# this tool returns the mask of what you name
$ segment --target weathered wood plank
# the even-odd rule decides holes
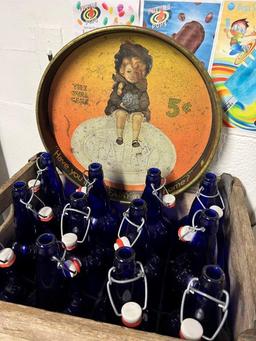
[[[1,318],[1,334],[9,337],[8,341],[13,339],[12,337],[22,340],[29,340],[60,341],[68,340],[71,341],[82,340],[91,341],[89,340],[133,341],[137,340],[144,341],[164,341],[177,340],[179,339],[157,335],[159,334],[150,333],[103,323],[101,323],[90,320],[42,310],[4,302],[0,302]],[[0,339],[2,339],[0,333]]]
[[[241,335],[239,335],[238,341],[255,341],[256,339],[256,329],[252,329],[244,331]]]
[[[234,179],[229,200],[229,207],[230,211],[229,220],[229,225],[227,228],[229,245],[229,259],[228,263],[230,282],[230,310],[229,314],[235,339],[236,339],[241,332],[254,326],[254,320],[256,320],[256,244],[253,232],[250,225],[250,221],[248,211],[245,205],[245,191],[239,179],[235,178]]]
[[[35,176],[35,165],[36,155],[29,160],[27,164],[23,167],[0,187],[0,214],[6,210],[10,205],[12,201],[11,192],[13,183],[16,181],[21,180],[27,181]]]

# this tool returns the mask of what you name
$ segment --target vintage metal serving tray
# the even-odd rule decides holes
[[[84,184],[84,176],[90,163],[96,161],[103,164],[106,182],[113,198],[128,201],[137,196],[144,186],[146,171],[149,167],[159,167],[166,180],[167,188],[174,194],[182,192],[197,180],[207,168],[216,150],[220,134],[221,124],[221,111],[215,89],[207,73],[197,59],[167,36],[143,28],[123,26],[115,26],[92,31],[73,40],[62,49],[51,61],[42,78],[39,88],[37,102],[37,117],[40,134],[46,149],[52,153],[59,168],[73,181],[78,184]]]

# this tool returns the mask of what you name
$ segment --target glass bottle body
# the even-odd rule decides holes
[[[155,190],[159,189],[161,184],[161,171],[157,168],[150,168],[147,173],[146,180],[146,185],[141,198],[146,201],[147,207],[147,222],[152,249],[158,254],[165,257],[168,251],[170,234],[168,231],[167,225],[162,215],[161,207],[161,203],[158,198],[159,193],[155,192]],[[156,193],[157,195],[153,194]]]
[[[119,232],[119,237],[126,236],[128,239],[131,245],[135,251],[137,260],[141,261],[144,265],[146,263],[151,253],[150,246],[148,227],[145,220],[146,218],[146,202],[142,199],[136,199],[132,201],[132,202],[129,208],[128,219],[125,219],[126,215],[125,215],[123,220],[121,229]]]
[[[216,302],[212,301],[196,292],[192,295],[188,295],[185,304],[184,308],[183,319],[190,318],[195,319],[200,322],[202,326],[204,331],[204,335],[211,336],[214,334],[220,324],[222,316],[222,311]],[[204,293],[209,295],[219,300],[223,299],[223,291],[225,287],[225,275],[222,269],[217,265],[207,265],[203,267],[202,273],[195,287],[197,289]]]
[[[145,284],[143,278],[133,281],[131,280],[139,276],[141,269],[139,264],[135,260],[135,253],[133,249],[129,247],[122,247],[115,251],[113,266],[109,273],[109,277],[112,281],[108,283],[109,294],[108,295],[108,304],[107,309],[111,317],[112,322],[115,323],[120,324],[121,321],[120,318],[122,315],[121,311],[125,303],[131,302],[135,302],[141,306],[139,307],[144,307],[144,295],[141,293],[145,293]],[[123,281],[121,283],[117,281]]]
[[[39,164],[42,170],[41,181],[41,188],[40,190],[43,202],[48,206],[52,207],[54,214],[59,221],[61,216],[61,215],[65,202],[64,192],[62,183],[59,174],[58,174],[52,157],[50,153],[45,152],[40,155]]]
[[[88,198],[88,203],[91,210],[91,234],[94,244],[99,244],[103,246],[112,250],[117,234],[119,221],[117,215],[110,208],[109,200],[103,178],[103,172],[101,164],[97,163],[93,163],[89,165],[89,182],[92,184],[89,191]],[[111,254],[112,257],[112,251]]]
[[[36,284],[37,306],[43,308],[51,310],[55,310],[59,309],[62,305],[61,295],[62,291],[62,286],[63,282],[61,273],[58,269],[56,260],[54,261],[55,257],[60,260],[62,251],[60,245],[57,241],[55,235],[50,233],[46,233],[41,235],[37,238],[36,245]]]
[[[16,256],[11,248],[2,248],[0,251],[0,265],[1,285],[0,300],[16,303],[23,303],[27,292],[25,289],[22,279],[17,270],[16,261]]]
[[[76,235],[79,242],[79,248],[80,250],[84,247],[85,243],[88,248],[90,242],[89,237],[90,233],[89,218],[90,211],[88,207],[87,201],[86,194],[82,192],[73,192],[70,197],[70,205],[67,217],[64,221],[65,227],[65,232],[72,233]]]
[[[21,181],[18,181],[14,183],[12,191],[12,195],[14,207],[15,230],[16,234],[16,240],[19,244],[24,245],[29,245],[34,243],[36,234],[36,221],[32,213],[26,206],[30,198],[30,193],[27,186],[25,182]]]

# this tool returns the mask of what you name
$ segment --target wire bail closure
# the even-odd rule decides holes
[[[191,233],[195,233],[196,235],[196,232],[201,231],[199,232],[204,232],[207,230],[203,227],[199,227],[196,225],[195,224],[195,218],[197,215],[198,214],[204,210],[197,210],[194,214],[192,218],[192,226],[189,226],[188,231],[181,236],[179,236],[179,240],[183,239],[185,237],[189,234]]]
[[[183,294],[180,311],[180,322],[182,323],[183,319],[184,309],[186,296],[190,294],[197,294],[216,303],[218,307],[222,309],[223,315],[222,319],[218,327],[214,333],[213,336],[210,337],[203,335],[202,338],[208,341],[210,341],[214,340],[220,331],[224,324],[226,320],[228,313],[229,299],[229,295],[227,291],[226,290],[222,290],[222,292],[225,296],[225,301],[223,301],[219,300],[214,297],[203,292],[195,288],[194,287],[195,283],[199,282],[199,279],[195,277],[196,278],[192,278]]]
[[[128,218],[129,208],[123,213],[123,218],[120,224],[118,232],[118,238],[120,238],[123,236],[120,236],[121,230],[123,226],[125,220],[130,224],[135,227],[136,227],[138,235],[137,233],[137,235],[133,242],[132,242],[130,246],[133,247],[134,244],[136,243],[140,236],[142,232],[144,224],[145,224],[145,220],[142,216],[141,224],[140,225],[136,224],[133,222]]]
[[[93,186],[96,181],[96,179],[95,177],[91,183],[83,172],[83,178],[85,183],[83,187],[84,188],[84,192],[87,196],[89,193],[89,192]]]
[[[60,224],[61,233],[61,237],[63,237],[63,224],[64,216],[69,214],[69,212],[75,212],[80,214],[83,215],[85,220],[87,220],[87,225],[85,233],[82,239],[83,240],[77,240],[77,243],[83,243],[85,240],[89,231],[90,223],[90,218],[91,210],[89,206],[87,206],[88,211],[87,213],[70,207],[69,208],[70,204],[71,203],[66,204],[62,212]]]
[[[212,198],[219,197],[221,201],[222,206],[221,208],[224,212],[225,208],[225,206],[224,201],[218,189],[217,192],[215,195],[206,195],[201,193],[204,188],[202,185],[197,192],[196,195],[196,197],[203,209],[206,209],[205,205],[202,202],[200,198],[200,196],[207,198]]]
[[[161,178],[162,180],[162,184],[157,188],[154,187],[154,184],[151,184],[152,192],[153,195],[160,201],[163,206],[168,207],[160,197],[158,194],[158,192],[162,189],[164,189],[166,193],[166,194],[170,194],[169,193],[166,187],[165,188],[166,182],[166,178]]]
[[[32,211],[32,213],[36,216],[38,216],[38,212],[35,210],[31,204],[33,197],[36,197],[37,200],[41,202],[42,206],[45,207],[45,203],[34,193],[33,188],[34,188],[36,184],[39,179],[39,178],[45,170],[47,170],[48,167],[46,167],[43,169],[41,169],[38,163],[39,159],[39,156],[36,160],[37,172],[37,176],[35,180],[33,187],[32,185],[31,195],[28,201],[26,202],[21,199],[20,202],[25,205],[28,210]]]
[[[132,283],[140,279],[144,279],[144,291],[145,289],[144,298],[144,305],[142,309],[143,310],[147,309],[148,293],[147,278],[145,273],[144,268],[141,262],[137,261],[136,264],[140,266],[140,271],[137,276],[131,279],[123,280],[117,280],[112,277],[111,274],[115,269],[115,267],[111,267],[108,272],[108,276],[107,289],[108,295],[110,302],[115,314],[120,317],[123,315],[117,311],[111,292],[110,286],[114,283],[119,284],[125,284]]]

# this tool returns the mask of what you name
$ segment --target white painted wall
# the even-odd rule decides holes
[[[0,73],[1,77],[0,86],[0,140],[10,176],[14,174],[32,155],[43,149],[36,125],[35,102],[38,84],[41,76],[48,62],[46,54],[49,48],[55,53],[66,43],[74,37],[72,22],[72,15],[71,0],[46,0],[42,1],[34,0],[10,0],[6,1],[0,0],[0,6],[1,19],[0,24]],[[222,141],[214,162],[210,168],[218,174],[228,172],[240,178],[245,185],[252,212],[256,210],[256,134],[249,136],[244,136],[235,130],[224,129]]]

